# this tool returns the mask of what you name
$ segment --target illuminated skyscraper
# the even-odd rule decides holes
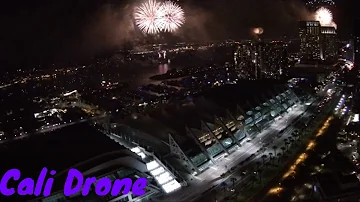
[[[287,44],[283,42],[279,41],[266,42],[262,41],[262,42],[256,41],[258,42],[244,42],[240,44],[235,52],[234,56],[235,56],[234,60],[238,70],[239,77],[243,78],[252,79],[260,79],[264,78],[277,79],[281,76],[283,71],[288,67],[287,48]]]
[[[355,29],[354,32],[354,64],[355,68],[360,69],[360,20],[359,18],[355,20],[354,29]]]
[[[336,29],[333,27],[321,27],[321,58],[325,60],[334,59],[336,59],[337,54],[338,56],[337,47],[337,36]]]
[[[288,47],[286,43],[279,41],[271,41],[273,42],[266,43],[264,44],[263,53],[263,77],[268,78],[274,79],[276,78],[277,79],[281,77],[285,69],[287,69],[289,64],[288,59]]]
[[[300,59],[303,60],[316,60],[320,59],[321,54],[320,45],[320,34],[321,36],[320,23],[317,21],[300,21],[299,24],[299,28],[300,48]]]
[[[236,61],[239,77],[243,78],[252,79],[257,79],[261,77],[261,75],[263,63],[262,55],[263,43],[259,42],[252,42],[248,41],[250,42],[244,42],[239,45],[235,53]]]
[[[349,41],[345,41],[341,44],[344,45],[341,49],[339,49],[341,52],[341,54],[343,58],[352,62],[354,62],[354,40],[352,37]]]

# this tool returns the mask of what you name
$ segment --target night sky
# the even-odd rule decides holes
[[[25,67],[40,63],[48,63],[64,61],[82,59],[119,46],[126,41],[136,41],[142,36],[134,30],[131,20],[132,6],[140,1],[130,0],[126,1],[118,0],[103,1],[99,0],[37,0],[31,1],[19,0],[2,2],[0,21],[2,27],[0,35],[0,60],[2,64],[2,69]],[[242,39],[251,38],[250,29],[254,27],[264,27],[264,38],[279,38],[283,36],[296,37],[297,33],[297,21],[309,19],[311,15],[300,0],[179,0],[186,13],[187,21],[176,36],[184,41],[204,41],[228,39]],[[341,38],[345,38],[351,33],[353,20],[355,15],[355,0],[337,0],[337,8],[333,10],[335,21],[338,25],[338,31]]]

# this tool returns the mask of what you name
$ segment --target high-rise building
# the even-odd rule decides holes
[[[359,18],[355,20],[354,29],[354,42],[353,40],[354,48],[354,64],[355,68],[360,69],[360,20]]]
[[[235,64],[237,68],[239,76],[242,78],[256,79],[265,78],[279,78],[284,70],[288,65],[287,48],[287,44],[283,42],[278,41],[266,42],[256,41],[258,42],[244,42],[239,44],[238,48],[235,52],[234,56]]]
[[[341,54],[341,57],[352,62],[354,61],[354,41],[352,37],[350,40],[341,41],[337,43],[339,48],[340,49],[338,49]]]
[[[337,59],[336,58],[338,54],[337,47],[337,35],[335,27],[321,27],[321,36],[320,40],[321,44],[321,58],[325,60]]]
[[[300,59],[304,61],[309,60],[319,60],[321,55],[320,44],[320,38],[321,32],[320,27],[320,22],[316,21],[300,21],[299,24],[299,28],[300,48]]]
[[[287,43],[285,43],[281,41],[271,41],[273,42],[266,43],[264,44],[263,49],[263,77],[268,78],[280,78],[286,68],[288,68],[289,63],[288,58],[288,48]]]
[[[263,44],[260,42],[255,42],[247,41],[249,42],[244,42],[240,44],[235,52],[234,57],[235,55],[235,62],[239,76],[239,77],[243,78],[252,79],[257,79],[261,77],[262,67],[263,63],[262,56],[262,52]]]

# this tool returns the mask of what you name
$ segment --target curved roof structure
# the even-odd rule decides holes
[[[148,172],[146,165],[139,156],[127,149],[121,149],[123,150],[112,151],[114,152],[105,153],[82,162],[76,164],[71,166],[63,171],[58,173],[54,178],[54,183],[52,191],[62,190],[67,176],[68,170],[72,168],[79,170],[83,174],[84,178],[89,177],[99,177],[108,173],[113,172],[122,168],[129,168],[135,170],[139,172],[144,173]]]
[[[276,81],[267,81],[265,80],[261,82],[255,81],[242,81],[241,83],[234,85],[226,85],[216,88],[210,90],[202,94],[203,98],[215,104],[220,107],[228,109],[230,111],[235,111],[236,106],[241,106],[245,111],[251,107],[255,107],[261,104],[269,99],[269,97],[276,95],[285,89],[286,85],[282,82],[276,83]]]
[[[165,155],[169,153],[169,148],[167,144],[169,140],[169,133],[173,137],[185,153],[189,152],[193,152],[194,148],[200,149],[189,135],[187,129],[189,129],[196,136],[202,136],[202,126],[201,122],[206,123],[211,129],[215,124],[215,117],[226,117],[228,111],[235,117],[238,106],[247,112],[248,116],[257,119],[262,114],[270,113],[273,103],[268,102],[271,99],[275,99],[275,97],[286,90],[286,86],[283,82],[273,83],[276,81],[265,81],[261,82],[255,81],[244,81],[236,85],[227,85],[211,89],[194,98],[189,101],[179,101],[175,103],[165,105],[161,105],[156,109],[148,111],[146,115],[139,115],[130,117],[119,124],[128,129],[123,131],[124,134],[131,134],[131,136],[136,137],[139,141],[143,140],[152,143],[151,149]]]
[[[50,170],[56,170],[55,181],[52,191],[54,192],[63,187],[67,172],[71,168],[75,168],[89,176],[104,174],[116,168],[119,169],[123,167],[133,169],[143,173],[147,171],[145,163],[143,163],[140,157],[125,148],[90,126],[86,123],[77,124],[44,134],[40,135],[34,135],[18,141],[5,143],[0,149],[0,153],[5,154],[2,158],[0,173],[5,173],[8,169],[16,168],[21,171],[22,179],[28,177],[36,180],[44,166]],[[20,201],[27,200],[22,197],[18,198],[8,197],[4,200]]]
[[[254,137],[262,130],[268,127],[276,118],[289,111],[293,105],[299,102],[299,98],[284,82],[278,81],[242,81],[236,85],[227,85],[213,88],[198,95],[181,101],[174,101],[169,104],[159,105],[156,109],[148,108],[145,115],[134,115],[124,120],[120,120],[119,123],[110,123],[111,127],[108,132],[109,136],[120,143],[130,148],[140,147],[143,152],[155,155],[158,158],[165,164],[170,165],[169,169],[176,172],[176,176],[180,179],[184,179],[184,175],[195,172],[199,173],[206,169],[210,162],[223,153],[229,153],[247,137]]]

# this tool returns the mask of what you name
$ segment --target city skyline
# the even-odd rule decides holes
[[[0,50],[2,59],[7,64],[26,62],[35,64],[45,60],[53,61],[67,61],[71,59],[84,58],[118,47],[125,41],[132,41],[137,38],[144,40],[144,36],[135,35],[128,31],[128,27],[133,27],[127,13],[131,13],[133,4],[123,1],[111,1],[104,4],[88,1],[84,5],[81,1],[70,4],[66,1],[49,4],[40,1],[31,5],[21,4],[14,7],[9,3],[9,9],[3,13],[1,18],[7,28],[2,34],[4,39]],[[184,9],[187,16],[187,21],[184,26],[175,36],[181,41],[195,41],[233,39],[237,40],[251,38],[251,29],[255,27],[264,27],[263,37],[268,38],[297,37],[297,20],[308,20],[309,14],[304,4],[296,0],[287,2],[281,0],[272,2],[257,0],[242,4],[231,0],[227,5],[209,1],[204,2],[192,1],[178,1]],[[338,34],[340,38],[348,37],[352,29],[351,19],[352,12],[344,12],[353,7],[350,3],[335,2],[340,5],[333,11],[336,23],[339,24]],[[5,59],[10,58],[21,57],[20,61]],[[44,18],[48,13],[52,14]]]
[[[356,13],[345,8],[355,6],[348,1],[316,0],[253,0],[249,1],[223,0],[105,0],[69,0],[48,2],[42,1],[7,3],[0,21],[5,27],[0,36],[0,153],[2,157],[0,201],[60,202],[71,201],[135,202],[225,202],[254,201],[269,202],[290,201],[294,202],[337,201],[358,201],[360,197],[360,21],[355,19]]]

